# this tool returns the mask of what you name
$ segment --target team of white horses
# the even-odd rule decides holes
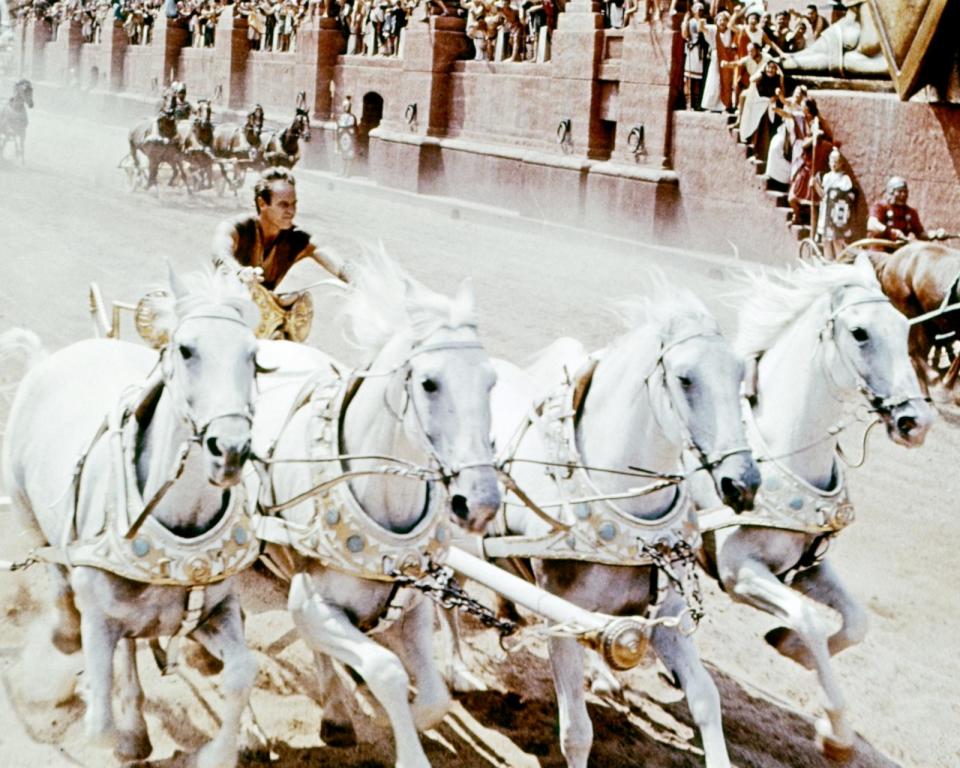
[[[853,519],[836,447],[852,407],[881,418],[892,441],[920,445],[933,419],[907,354],[908,322],[885,300],[869,263],[807,267],[753,278],[741,308],[737,341],[731,346],[706,308],[687,291],[660,287],[661,300],[634,303],[627,332],[593,355],[571,340],[557,341],[527,370],[489,358],[480,340],[469,283],[448,299],[411,280],[388,258],[359,265],[344,298],[343,323],[369,364],[351,371],[309,345],[255,340],[256,311],[243,284],[227,273],[170,279],[169,295],[152,299],[155,328],[167,340],[160,351],[113,339],[80,342],[36,361],[20,383],[6,426],[2,476],[20,525],[35,535],[26,563],[47,562],[55,590],[49,638],[61,653],[83,653],[86,735],[124,760],[144,759],[151,751],[135,654],[137,638],[171,638],[162,654],[172,664],[180,638],[190,636],[221,662],[225,709],[219,734],[196,755],[199,766],[235,766],[241,718],[255,681],[256,661],[245,644],[241,611],[287,606],[302,638],[314,653],[325,698],[323,734],[331,739],[351,726],[332,660],[354,669],[386,711],[394,732],[398,767],[429,765],[417,732],[439,723],[451,704],[448,689],[432,655],[433,606],[413,584],[437,592],[438,566],[467,546],[571,603],[604,617],[632,616],[689,703],[710,768],[729,766],[717,689],[699,659],[691,634],[701,613],[695,558],[730,596],[775,615],[784,625],[766,637],[777,650],[816,671],[826,695],[826,716],[817,727],[824,752],[843,758],[855,742],[829,656],[863,639],[866,616],[825,558],[826,543]],[[590,673],[576,632],[549,634],[550,659],[559,703],[561,749],[570,767],[586,767],[593,739],[584,695]],[[839,611],[843,624],[833,635],[805,596]],[[370,636],[384,628],[398,637],[399,656]],[[270,570],[248,568],[261,558]]]

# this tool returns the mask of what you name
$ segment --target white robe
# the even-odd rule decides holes
[[[720,64],[717,52],[717,36],[723,34],[722,40],[725,46],[730,47],[733,43],[733,32],[729,29],[723,33],[719,33],[715,25],[706,25],[704,31],[704,36],[710,48],[711,55],[705,82],[701,105],[702,109],[709,111],[722,112],[726,107],[720,98]]]

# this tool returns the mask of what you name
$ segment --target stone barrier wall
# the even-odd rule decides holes
[[[117,102],[130,98],[150,101],[173,79],[186,81],[191,99],[210,97],[219,112],[243,113],[259,102],[277,123],[291,119],[299,91],[306,92],[315,124],[314,139],[303,161],[320,168],[335,168],[329,133],[344,96],[351,95],[367,156],[356,168],[383,185],[416,192],[455,197],[518,211],[529,216],[598,229],[612,234],[728,253],[732,242],[742,256],[775,263],[796,253],[796,242],[720,116],[674,110],[682,90],[682,41],[675,31],[637,23],[624,30],[604,30],[597,1],[569,0],[553,37],[549,62],[474,62],[462,18],[411,19],[403,34],[401,57],[345,56],[346,40],[333,19],[308,20],[297,36],[295,52],[282,53],[251,51],[245,20],[221,15],[213,49],[191,49],[184,25],[158,18],[150,44],[131,45],[119,24],[105,30],[100,44],[82,44],[77,24],[64,25],[55,41],[43,23],[30,21],[19,37],[14,73],[47,84],[86,90],[86,99],[70,93],[69,104],[87,106],[95,113],[130,110]],[[906,177],[926,224],[960,230],[960,106],[899,102],[893,94],[820,90],[816,95],[862,191],[860,220],[892,172]]]

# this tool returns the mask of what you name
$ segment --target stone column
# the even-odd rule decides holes
[[[20,71],[23,76],[33,80],[42,80],[45,75],[45,60],[47,48],[52,39],[52,31],[48,23],[42,20],[30,18],[25,23],[21,40],[21,52]]]
[[[185,21],[178,19],[169,19],[161,12],[154,21],[151,58],[151,75],[156,77],[161,89],[170,84],[173,80],[178,79],[180,50],[188,44],[189,38],[189,31]]]
[[[81,21],[71,19],[63,23],[60,28],[57,44],[61,51],[62,71],[59,75],[58,79],[71,86],[79,85],[81,81],[81,75],[78,71],[80,55],[80,47],[83,43]]]
[[[635,19],[625,30],[619,95],[620,111],[614,156],[618,160],[661,168],[669,167],[671,154],[672,114],[678,94],[682,92],[683,46],[680,32],[666,27],[660,31],[650,25],[638,23]],[[643,146],[641,153],[635,153],[627,147],[629,133],[635,129],[643,129]]]
[[[222,103],[229,109],[245,109],[246,79],[247,60],[250,52],[250,45],[247,20],[241,17],[235,17],[229,5],[219,18],[215,35],[215,67],[212,81],[221,92]]]
[[[333,79],[338,56],[346,51],[346,38],[336,19],[327,17],[319,17],[299,33],[297,52],[297,90],[307,92],[307,105],[312,105],[313,114],[321,119],[333,119],[337,111],[336,105],[332,103],[330,92],[330,84]]]
[[[569,0],[563,13],[558,15],[558,27],[553,33],[551,58],[557,125],[562,120],[570,120],[569,146],[572,154],[583,157],[589,155],[592,148],[604,142],[599,127],[600,113],[598,77],[600,63],[603,52],[603,18],[598,0]]]
[[[105,89],[111,91],[118,91],[122,89],[124,77],[124,64],[125,52],[129,44],[129,37],[121,22],[111,15],[106,20],[102,33],[102,61],[107,65],[107,71],[103,80]]]
[[[464,57],[471,47],[465,32],[466,20],[459,17],[431,16],[425,21],[412,17],[407,25],[404,46],[403,71],[401,92],[407,104],[396,105],[384,115],[383,125],[396,130],[410,131],[411,127],[402,119],[409,105],[415,103],[417,117],[414,133],[422,135],[441,136],[446,133],[450,99],[449,74],[455,61]]]

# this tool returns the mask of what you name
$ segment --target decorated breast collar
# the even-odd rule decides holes
[[[313,497],[314,514],[309,524],[303,525],[275,516],[258,516],[256,533],[262,540],[292,548],[302,555],[319,560],[326,566],[359,578],[391,582],[402,576],[418,577],[426,573],[431,565],[444,562],[451,537],[450,527],[445,515],[446,495],[428,487],[426,508],[419,523],[408,533],[398,533],[387,530],[370,517],[356,498],[344,476],[348,471],[341,461],[329,461],[342,455],[342,428],[347,406],[363,381],[362,377],[345,378],[338,375],[332,382],[316,385],[309,397],[308,403],[312,410],[308,440],[309,457],[315,461],[312,481],[315,487],[326,486]]]
[[[134,397],[123,399],[108,417],[106,437],[110,442],[110,492],[107,497],[104,529],[92,539],[70,542],[63,550],[65,565],[95,567],[137,582],[186,587],[216,583],[236,574],[248,567],[259,557],[260,546],[252,534],[252,524],[246,508],[246,496],[242,482],[226,492],[224,508],[218,522],[208,531],[197,536],[180,537],[148,514],[132,538],[127,538],[128,531],[144,509],[144,501],[139,491],[135,463],[135,454],[139,425],[133,414],[143,396],[139,393]]]
[[[748,440],[763,458],[759,463],[762,483],[756,495],[753,510],[737,513],[724,507],[700,514],[700,528],[705,531],[737,526],[775,528],[815,536],[832,536],[851,524],[855,517],[855,510],[850,500],[842,464],[834,458],[832,490],[823,491],[802,479],[773,457],[755,422],[752,408],[745,400],[743,407]]]
[[[552,523],[554,529],[542,536],[523,536],[503,535],[483,540],[487,556],[578,560],[613,565],[653,565],[654,561],[647,552],[652,548],[662,551],[674,550],[682,541],[692,546],[699,544],[699,534],[692,515],[692,503],[684,487],[679,485],[670,508],[655,520],[640,519],[624,511],[612,498],[597,487],[584,467],[576,442],[576,428],[580,412],[599,360],[591,357],[572,379],[568,377],[560,387],[545,398],[536,410],[548,450],[548,461],[555,466],[546,467],[558,490],[558,503],[559,511]],[[506,534],[505,514],[502,507],[496,523],[500,533]],[[511,455],[504,464],[510,464]]]

